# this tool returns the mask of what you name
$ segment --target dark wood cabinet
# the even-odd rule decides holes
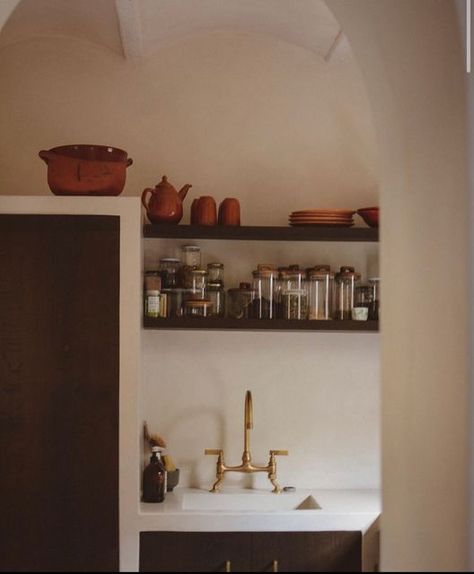
[[[362,532],[142,532],[140,536],[140,572],[222,572],[226,571],[239,572],[360,572],[362,568]]]
[[[102,216],[0,215],[0,509],[0,571],[116,571],[119,565],[118,536],[119,328],[119,217]]]

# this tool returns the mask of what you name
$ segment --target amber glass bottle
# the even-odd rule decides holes
[[[157,447],[153,447],[150,461],[143,473],[143,483],[142,487],[143,491],[142,500],[145,502],[159,503],[164,501],[166,489],[166,471],[161,459],[161,450]]]

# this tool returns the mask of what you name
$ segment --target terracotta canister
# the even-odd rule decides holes
[[[240,226],[240,206],[239,201],[235,198],[227,198],[222,201],[219,207],[219,211],[218,220],[219,225],[236,226]]]
[[[193,203],[191,210],[191,223],[198,225],[205,225],[212,226],[217,224],[217,207],[214,198],[210,196],[202,196]]]

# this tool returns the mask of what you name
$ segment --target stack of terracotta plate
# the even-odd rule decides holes
[[[292,226],[315,226],[338,227],[350,227],[354,224],[353,217],[355,211],[351,210],[335,209],[309,209],[307,210],[295,211],[290,214],[289,219],[289,224]]]

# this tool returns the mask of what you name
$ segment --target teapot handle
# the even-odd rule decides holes
[[[142,203],[146,211],[148,212],[148,206],[149,200],[146,199],[147,195],[147,193],[153,193],[153,191],[151,188],[147,188],[142,192],[141,199]]]

